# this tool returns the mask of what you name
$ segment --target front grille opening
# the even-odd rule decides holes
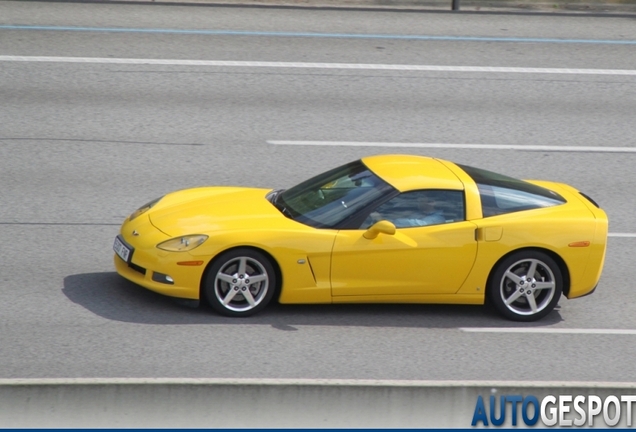
[[[144,275],[146,274],[146,269],[142,267],[131,262],[127,264],[130,268]]]

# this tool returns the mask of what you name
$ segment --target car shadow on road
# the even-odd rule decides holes
[[[283,331],[295,331],[297,326],[338,326],[440,328],[475,327],[509,327],[548,326],[562,321],[558,308],[541,321],[534,323],[517,323],[504,320],[487,306],[448,305],[385,304],[287,305],[273,304],[257,315],[245,318],[230,318],[219,315],[205,305],[198,306],[149,291],[126,280],[114,272],[103,272],[72,275],[65,277],[63,292],[70,300],[97,315],[110,320],[142,324],[185,325],[203,324],[214,325],[244,324],[257,325],[267,325]]]

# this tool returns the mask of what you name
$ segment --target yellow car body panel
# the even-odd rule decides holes
[[[394,294],[392,295],[373,295],[351,296],[338,296],[333,298],[333,304],[340,304],[367,303],[372,304],[447,304],[470,305],[482,305],[484,302],[484,296],[481,294],[430,294],[400,295]]]
[[[457,294],[472,294],[484,292],[491,271],[501,259],[512,252],[524,249],[542,249],[557,255],[563,262],[570,281],[565,293],[568,298],[580,297],[592,291],[598,283],[604,260],[608,225],[605,213],[601,210],[587,205],[584,201],[577,197],[573,188],[557,183],[532,181],[537,184],[559,193],[567,199],[568,203],[558,206],[522,211],[484,218],[473,222],[477,225],[478,255],[473,271]],[[568,245],[587,241],[591,244],[586,247],[573,247]],[[590,219],[590,213],[595,215]]]
[[[563,267],[568,283],[565,294],[570,298],[582,296],[592,291],[598,283],[604,262],[608,224],[606,213],[581,197],[576,189],[559,183],[533,181],[538,185],[559,193],[567,200],[565,204],[483,218],[478,187],[469,175],[452,162],[417,156],[388,155],[363,158],[362,163],[400,192],[422,189],[448,189],[465,191],[466,221],[425,227],[397,229],[394,235],[382,234],[368,240],[361,229],[319,229],[298,222],[285,216],[265,198],[269,189],[230,187],[203,187],[168,193],[146,212],[122,224],[120,237],[134,249],[130,266],[115,254],[115,267],[119,274],[135,283],[164,295],[199,300],[206,269],[217,256],[233,248],[244,247],[259,249],[271,257],[281,278],[279,303],[339,303],[350,302],[479,304],[484,302],[488,278],[498,262],[512,252],[527,248],[542,249],[552,254]],[[187,252],[171,252],[159,249],[157,245],[172,238],[195,234],[209,236],[203,244]],[[155,281],[156,274],[167,275],[173,280],[172,284]]]
[[[334,297],[367,295],[375,296],[453,294],[457,292],[472,269],[477,250],[477,243],[474,238],[475,224],[466,221],[455,223],[397,229],[394,235],[380,235],[370,240],[363,237],[365,230],[343,230],[339,232],[334,245],[332,257],[332,292]]]
[[[401,192],[420,189],[438,189],[463,190],[464,186],[457,176],[443,163],[437,159],[426,157],[417,157],[402,155],[384,155],[363,158],[362,162],[377,175]]]
[[[305,303],[331,303],[331,290],[329,276],[330,254],[337,230],[317,230],[284,217],[265,198],[267,189],[210,187],[175,192],[167,195],[150,210],[132,221],[126,219],[119,234],[134,249],[132,261],[135,267],[147,270],[145,275],[129,266],[115,255],[116,270],[124,277],[142,286],[165,295],[190,299],[199,299],[201,283],[205,269],[214,257],[227,250],[237,247],[251,247],[263,250],[276,259],[282,275],[282,286],[280,302]],[[185,252],[168,252],[155,247],[161,242],[187,233],[209,235],[208,240],[195,249]],[[153,271],[168,275],[175,281],[172,285],[152,281]],[[246,205],[250,208],[243,210],[249,214],[239,219],[232,215],[236,206]],[[177,263],[202,261],[200,265],[181,265]]]
[[[480,197],[478,187],[468,174],[455,164],[451,162],[439,160],[443,164],[456,175],[458,179],[462,182],[465,193],[466,215],[466,220],[470,221],[483,218],[483,216]]]

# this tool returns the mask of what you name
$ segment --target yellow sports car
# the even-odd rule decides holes
[[[248,316],[261,310],[274,299],[282,303],[409,303],[490,304],[507,319],[532,322],[549,314],[563,294],[569,299],[591,294],[599,281],[604,261],[608,229],[608,217],[593,200],[569,185],[544,181],[525,181],[435,158],[405,155],[370,156],[341,166],[285,190],[232,187],[202,187],[170,193],[137,209],[125,220],[114,243],[116,269],[120,275],[148,289],[174,297],[207,301],[219,313],[229,316]]]

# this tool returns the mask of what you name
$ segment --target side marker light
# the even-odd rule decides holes
[[[571,247],[587,247],[590,245],[590,241],[577,241],[579,242],[574,242],[569,244],[568,246]]]

